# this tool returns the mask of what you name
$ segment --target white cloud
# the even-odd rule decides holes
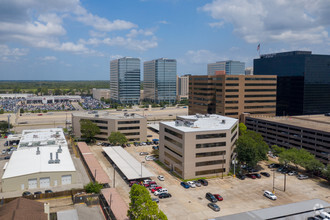
[[[29,50],[24,48],[10,48],[6,45],[0,45],[0,61],[5,61],[7,62],[17,60],[22,56],[26,56],[27,55]]]
[[[165,20],[162,20],[157,23],[164,24],[169,24],[169,22]]]
[[[152,36],[155,34],[150,30],[145,30],[141,29],[137,30],[138,29],[132,29],[126,36],[130,38],[134,38],[138,36],[139,35],[148,36]]]
[[[263,1],[257,0],[213,0],[212,2],[203,6],[201,10],[209,13],[211,17],[221,22],[231,23],[234,28],[234,32],[250,43],[266,42],[276,42],[303,43],[315,44],[320,43],[329,42],[328,29],[330,22],[330,1],[318,0],[313,1],[307,0],[292,0],[288,1],[280,0],[267,0]]]
[[[219,28],[223,27],[224,23],[223,21],[219,21],[221,22],[217,22],[209,23],[209,26],[213,28]]]
[[[44,56],[46,57],[41,57],[40,60],[47,61],[55,61],[58,59],[54,56]]]
[[[201,64],[205,64],[215,62],[221,60],[227,60],[227,59],[216,54],[215,53],[208,50],[200,49],[202,50],[190,50],[186,52],[185,57],[185,63]]]

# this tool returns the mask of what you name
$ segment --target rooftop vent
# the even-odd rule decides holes
[[[52,164],[56,161],[53,160],[52,153],[50,153],[50,160],[47,162],[50,164]]]
[[[99,115],[97,114],[95,114],[95,117],[99,117]]]
[[[223,119],[221,123],[224,124],[227,122]]]
[[[210,114],[206,114],[205,117],[209,118],[210,116]]]
[[[57,153],[62,153],[61,145],[59,145],[59,149],[58,147]]]
[[[56,158],[54,162],[57,164],[61,163],[60,162],[59,158],[58,157],[58,152],[56,152]]]
[[[39,145],[37,148],[36,155],[40,155]]]

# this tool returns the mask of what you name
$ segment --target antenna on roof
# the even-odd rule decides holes
[[[54,161],[52,157],[52,153],[50,153],[50,160],[48,162],[49,164],[53,164],[54,162]]]

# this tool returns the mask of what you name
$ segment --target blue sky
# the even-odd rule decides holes
[[[207,63],[229,59],[242,61],[246,63],[246,67],[252,66],[254,58],[258,57],[257,44],[261,43],[261,53],[269,53],[293,50],[310,50],[315,54],[330,54],[330,1],[321,0],[183,0],[71,0],[0,0],[0,80],[109,80],[109,64],[110,60],[125,56],[137,57],[141,59],[141,71],[143,62],[162,57],[178,59],[177,65],[178,75],[189,73],[194,74],[206,74]]]

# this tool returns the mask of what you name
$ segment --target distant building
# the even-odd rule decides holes
[[[178,174],[182,179],[188,179],[211,176],[217,176],[229,173],[231,161],[235,147],[235,142],[238,137],[238,120],[233,118],[226,117],[218,115],[190,115],[188,116],[178,116],[176,121],[168,122],[160,122],[159,139],[159,160],[163,163],[171,170]]]
[[[72,127],[75,137],[81,138],[81,132],[80,121],[86,119],[90,120],[94,123],[99,127],[101,132],[94,137],[98,140],[104,141],[108,141],[108,137],[110,136],[111,132],[119,132],[125,135],[129,142],[145,142],[147,138],[147,119],[144,117],[134,113],[128,114],[130,113],[125,113],[120,115],[116,114],[110,114],[107,112],[97,112],[90,111],[92,112],[78,112],[72,113]]]
[[[247,67],[245,70],[245,75],[253,75],[253,67]]]
[[[17,150],[13,152],[4,173],[2,177],[2,192],[29,190],[38,188],[49,189],[53,187],[77,183],[76,182],[76,170],[72,160],[70,152],[62,129],[56,128],[50,129],[24,130],[19,144]]]
[[[178,75],[177,78],[177,97],[178,101],[185,99],[188,99],[189,91],[189,76],[191,75],[186,75],[179,77]]]
[[[147,100],[158,103],[163,102],[168,102],[172,103],[176,101],[176,87],[177,67],[177,63],[175,59],[160,58],[155,60],[149,61],[144,62],[144,99]]]
[[[93,88],[92,93],[93,93],[93,97],[94,99],[101,100],[103,97],[106,100],[110,99],[110,89],[99,89]]]
[[[258,132],[264,137],[264,140],[270,145],[277,145],[281,147],[288,148],[294,147],[299,149],[303,148],[312,154],[324,164],[330,164],[330,116],[320,115],[297,116],[283,117],[265,117],[245,115],[245,123],[248,129]]]
[[[189,83],[189,113],[190,115],[198,113],[203,114],[218,114],[236,118],[240,117],[242,113],[250,113],[254,115],[262,115],[275,116],[276,106],[276,76],[231,75],[216,75],[210,76],[205,75],[201,76],[190,76]]]
[[[330,112],[330,55],[316,55],[309,51],[292,51],[288,52],[262,55],[259,59],[254,59],[254,75],[277,75],[277,104],[276,115],[296,115],[319,114]]]
[[[207,65],[207,71],[208,75],[214,75],[218,74],[225,75],[223,74],[230,75],[245,75],[245,64],[244,62],[236,61],[228,60],[230,61],[219,61],[215,63],[211,63]],[[222,72],[217,72],[216,74],[216,71],[220,71]]]
[[[140,100],[140,59],[136,58],[126,57],[110,61],[110,99],[117,102],[125,104],[138,104]]]

